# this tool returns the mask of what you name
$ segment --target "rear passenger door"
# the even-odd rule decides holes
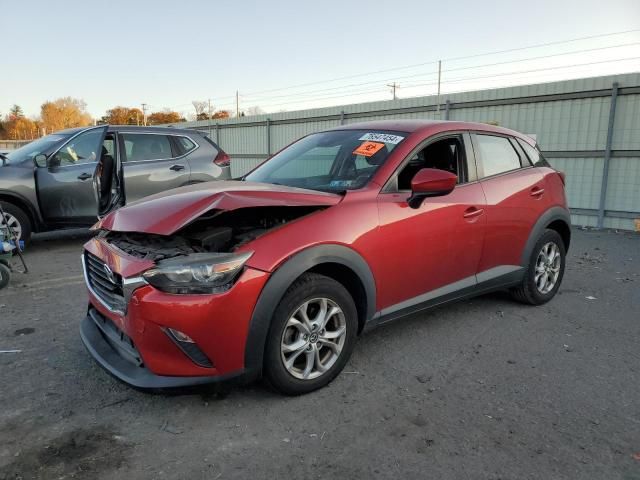
[[[119,134],[120,147],[124,176],[125,197],[127,204],[143,197],[185,185],[190,183],[190,167],[181,147],[177,144],[171,135],[159,133],[125,132]]]
[[[478,175],[487,201],[486,212],[487,221],[482,254],[478,271],[478,281],[487,280],[494,274],[507,273],[510,267],[521,265],[521,255],[533,226],[542,213],[549,207],[548,196],[545,192],[543,176],[537,168],[533,167],[515,139],[509,136],[490,133],[474,132],[472,136],[473,145],[478,163]]]

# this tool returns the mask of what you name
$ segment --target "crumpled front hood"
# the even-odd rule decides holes
[[[270,184],[239,181],[218,181],[197,184],[179,188],[144,198],[111,213],[98,222],[93,228],[124,232],[140,232],[164,235],[171,235],[210,210],[228,211],[249,207],[292,206],[331,206],[340,202],[342,197],[337,194]]]

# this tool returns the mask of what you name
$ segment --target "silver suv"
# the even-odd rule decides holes
[[[98,126],[64,130],[39,139],[7,154],[0,154],[0,202],[5,212],[6,220],[24,241],[28,241],[32,233],[62,228],[91,225],[100,216],[115,208],[152,194],[189,184],[209,181],[231,179],[230,158],[215,143],[199,131],[159,127],[113,126]]]

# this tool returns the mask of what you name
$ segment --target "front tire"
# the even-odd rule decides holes
[[[32,226],[27,214],[20,208],[11,203],[1,202],[0,203],[5,214],[4,222],[0,221],[3,226],[9,225],[17,235],[19,240],[23,240],[26,244],[30,242],[32,231]]]
[[[348,291],[339,282],[320,274],[306,273],[291,285],[275,310],[267,338],[264,361],[265,377],[276,390],[287,395],[298,395],[308,393],[326,385],[334,379],[344,367],[350,357],[356,342],[358,325],[357,312],[354,301]]]
[[[566,252],[564,243],[560,235],[554,230],[546,229],[536,243],[533,250],[521,284],[510,291],[513,298],[520,302],[535,305],[544,304],[553,298],[559,289],[565,270]]]

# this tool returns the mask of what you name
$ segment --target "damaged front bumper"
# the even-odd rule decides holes
[[[135,289],[125,292],[127,278],[136,278],[150,262],[131,257],[115,249],[102,239],[93,239],[86,246],[86,270],[94,269],[88,276],[87,283],[90,303],[87,316],[81,321],[81,338],[87,349],[99,364],[117,378],[139,389],[156,389],[191,386],[243,377],[251,378],[245,366],[245,351],[252,315],[258,297],[269,277],[268,273],[246,267],[229,290],[216,294],[174,294],[163,292],[146,283],[138,283]],[[107,273],[97,275],[101,261],[116,279],[115,286],[106,283]],[[115,308],[111,298],[125,299],[123,308]],[[175,333],[183,335],[192,343],[183,344]]]

